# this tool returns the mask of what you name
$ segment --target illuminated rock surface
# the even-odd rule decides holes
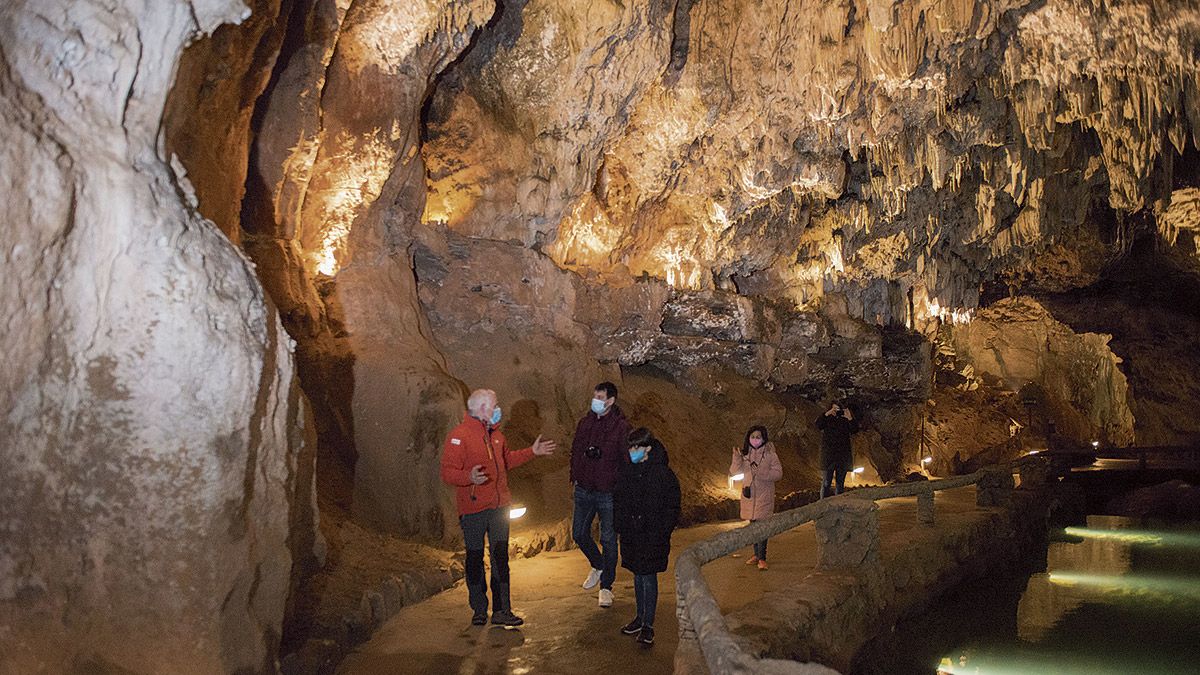
[[[514,444],[545,434],[565,447],[596,381],[617,381],[626,414],[664,437],[695,520],[727,512],[726,455],[750,423],[766,422],[783,454],[785,493],[815,486],[817,437],[810,425],[831,396],[851,398],[866,428],[854,441],[866,477],[893,480],[928,465],[942,474],[1043,446],[1050,418],[1072,440],[1178,444],[1196,435],[1197,272],[1200,3],[1129,0],[923,0],[588,2],[557,0],[173,0],[155,4],[56,0],[0,9],[6,224],[3,230],[5,387],[6,535],[0,567],[3,611],[34,615],[79,592],[81,613],[47,634],[122,668],[140,646],[90,647],[96,608],[121,605],[133,581],[182,565],[195,578],[195,640],[201,670],[256,668],[274,658],[287,588],[342,595],[295,610],[328,614],[290,624],[285,652],[343,618],[361,595],[393,577],[354,564],[362,551],[454,545],[459,532],[451,499],[436,477],[440,444],[472,387],[497,389]],[[514,474],[514,491],[531,509],[519,528],[526,550],[560,547],[569,505],[565,451]],[[333,549],[318,576],[311,497],[316,494]],[[145,658],[145,669],[172,670],[169,643]],[[1032,381],[1045,392],[1034,414],[1016,393]],[[454,576],[437,573],[410,584],[432,590]],[[412,566],[438,557],[413,548]],[[143,510],[165,519],[152,532]]]
[[[245,15],[238,2],[44,2],[7,4],[0,14],[3,72],[0,76],[0,179],[4,189],[3,268],[9,279],[0,295],[5,366],[0,375],[0,617],[0,670],[7,672],[247,672],[273,669],[292,565],[307,563],[313,555],[312,440],[305,437],[305,408],[286,336],[246,257],[189,203],[186,184],[178,184],[157,140],[165,100],[185,40]]]

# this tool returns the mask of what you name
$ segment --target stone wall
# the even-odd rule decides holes
[[[0,13],[0,181],[5,185],[0,243],[7,281],[0,293],[0,343],[6,358],[0,377],[0,584],[0,670],[7,672],[256,672],[273,670],[292,559],[312,556],[311,481],[299,458],[313,449],[303,430],[305,403],[294,379],[291,344],[256,280],[252,266],[213,223],[197,215],[191,186],[173,173],[159,137],[167,95],[186,41],[247,17],[247,7],[233,0],[138,2],[40,1],[7,3]]]
[[[917,612],[956,585],[993,574],[996,569],[1017,569],[1044,545],[1046,517],[1052,495],[1034,490],[1010,490],[1002,506],[936,517],[936,528],[918,524],[915,515],[912,527],[890,545],[866,539],[861,514],[851,518],[826,514],[839,522],[825,524],[835,530],[823,535],[834,556],[822,553],[823,569],[794,587],[772,592],[726,616],[727,624],[744,650],[762,657],[821,663],[845,673],[854,654],[861,646],[906,614]],[[849,542],[855,554],[848,558],[842,548]]]

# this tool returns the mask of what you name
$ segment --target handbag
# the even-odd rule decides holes
[[[742,491],[742,497],[747,499],[751,498],[751,486],[743,486]]]

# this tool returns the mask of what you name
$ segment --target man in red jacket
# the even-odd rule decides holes
[[[494,390],[478,389],[470,395],[462,423],[450,432],[444,445],[441,467],[442,481],[455,487],[457,505],[466,548],[466,575],[473,625],[483,625],[487,620],[488,601],[483,562],[485,533],[490,547],[492,600],[492,624],[509,626],[521,626],[525,621],[512,612],[509,594],[508,544],[510,495],[507,478],[508,471],[538,456],[551,455],[556,447],[555,442],[538,437],[530,448],[510,452],[503,434],[497,427],[502,416]]]
[[[630,430],[624,414],[616,403],[617,387],[611,382],[596,384],[589,410],[579,422],[572,443],[570,477],[573,484],[573,539],[589,562],[591,569],[582,586],[589,590],[599,584],[598,603],[601,608],[611,607],[618,554],[618,542],[613,519],[613,493],[621,465],[629,461],[626,441]],[[600,548],[593,537],[592,526],[598,515],[600,524]]]

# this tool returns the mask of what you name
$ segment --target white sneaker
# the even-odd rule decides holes
[[[599,607],[604,608],[608,608],[612,606],[613,602],[613,594],[611,590],[607,589],[601,589],[599,592]]]
[[[602,574],[602,570],[592,568],[582,586],[585,589],[590,589],[595,587],[599,582]]]

